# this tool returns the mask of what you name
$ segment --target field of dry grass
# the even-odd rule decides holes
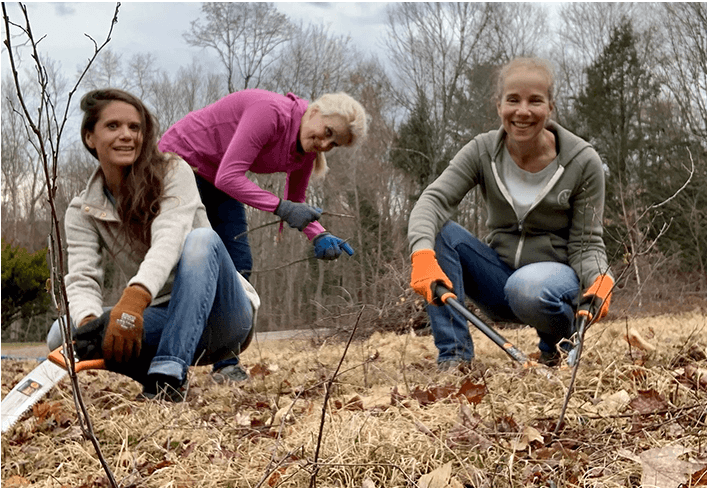
[[[588,331],[585,349],[563,424],[554,435],[571,376],[570,368],[553,369],[549,378],[539,370],[520,368],[479,332],[473,331],[476,348],[475,370],[469,374],[436,372],[433,338],[411,334],[377,333],[351,343],[327,397],[326,389],[346,349],[346,335],[321,340],[293,340],[254,344],[241,356],[252,377],[244,385],[224,387],[211,382],[208,367],[192,368],[187,403],[135,402],[140,386],[127,378],[101,370],[79,373],[85,399],[101,449],[119,485],[130,487],[533,487],[706,487],[707,316],[699,312],[630,320],[618,320],[597,324]],[[105,487],[109,482],[92,445],[81,437],[68,381],[64,381],[2,438],[2,486],[7,487]],[[36,363],[4,360],[2,364],[2,396]],[[535,333],[527,327],[503,332],[517,347],[528,354],[536,351]]]

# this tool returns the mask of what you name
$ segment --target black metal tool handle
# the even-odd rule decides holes
[[[434,293],[436,297],[440,298],[444,303],[457,311],[470,322],[479,330],[507,353],[511,358],[524,365],[527,366],[531,363],[527,356],[523,353],[496,331],[479,318],[458,301],[450,296],[451,291],[441,284],[437,283],[434,288]]]

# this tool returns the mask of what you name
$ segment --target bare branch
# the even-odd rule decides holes
[[[64,261],[60,222],[56,212],[55,200],[58,157],[63,129],[68,117],[68,113],[72,97],[78,88],[81,79],[95,59],[100,49],[110,41],[110,35],[117,18],[120,2],[117,7],[106,41],[100,47],[96,48],[84,71],[69,94],[61,121],[57,121],[55,104],[48,90],[48,79],[46,67],[42,62],[37,49],[38,44],[43,38],[36,40],[33,35],[26,5],[19,3],[25,22],[24,27],[11,23],[3,1],[2,6],[6,35],[4,43],[7,48],[13,80],[26,125],[34,136],[32,143],[42,163],[47,187],[53,230],[49,237],[49,249],[51,281],[52,288],[51,293],[53,302],[58,306],[59,318],[63,339],[63,353],[69,369],[73,396],[80,426],[85,437],[91,441],[110,482],[115,487],[117,486],[114,476],[101,452],[100,446],[93,431],[92,424],[82,397],[75,369],[75,357],[72,338],[68,299],[64,279]],[[19,27],[26,38],[26,43],[31,49],[40,94],[36,118],[32,114],[26,103],[13,53],[10,30],[11,25]],[[61,293],[61,303],[54,296],[56,285]]]

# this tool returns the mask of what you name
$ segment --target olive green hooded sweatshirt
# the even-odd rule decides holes
[[[549,261],[567,264],[573,268],[580,280],[582,289],[588,288],[599,274],[610,274],[603,238],[602,220],[605,192],[604,170],[599,156],[590,144],[554,122],[550,122],[548,128],[556,137],[559,168],[524,216],[516,215],[510,194],[500,179],[502,155],[506,133],[503,128],[479,135],[461,149],[440,176],[426,188],[412,211],[409,222],[408,235],[411,253],[423,249],[433,249],[436,236],[468,192],[479,184],[488,212],[487,227],[492,231],[482,239],[514,270],[531,263]]]

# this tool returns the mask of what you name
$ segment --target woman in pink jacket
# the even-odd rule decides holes
[[[190,113],[167,130],[159,142],[160,151],[176,153],[195,169],[198,188],[211,225],[223,241],[237,270],[248,280],[252,267],[252,256],[246,235],[247,225],[245,205],[276,214],[291,227],[303,232],[313,242],[315,258],[330,260],[338,258],[344,250],[350,257],[355,251],[344,240],[327,232],[318,221],[322,210],[304,203],[310,175],[325,176],[327,166],[324,153],[338,146],[351,146],[366,137],[367,117],[362,105],[345,93],[325,94],[311,104],[291,93],[282,95],[259,89],[248,89],[233,93],[206,107]],[[258,174],[287,173],[283,199],[261,188],[246,176],[247,170]],[[242,381],[248,376],[238,364],[238,357],[214,365],[214,370],[223,374],[216,381]]]

